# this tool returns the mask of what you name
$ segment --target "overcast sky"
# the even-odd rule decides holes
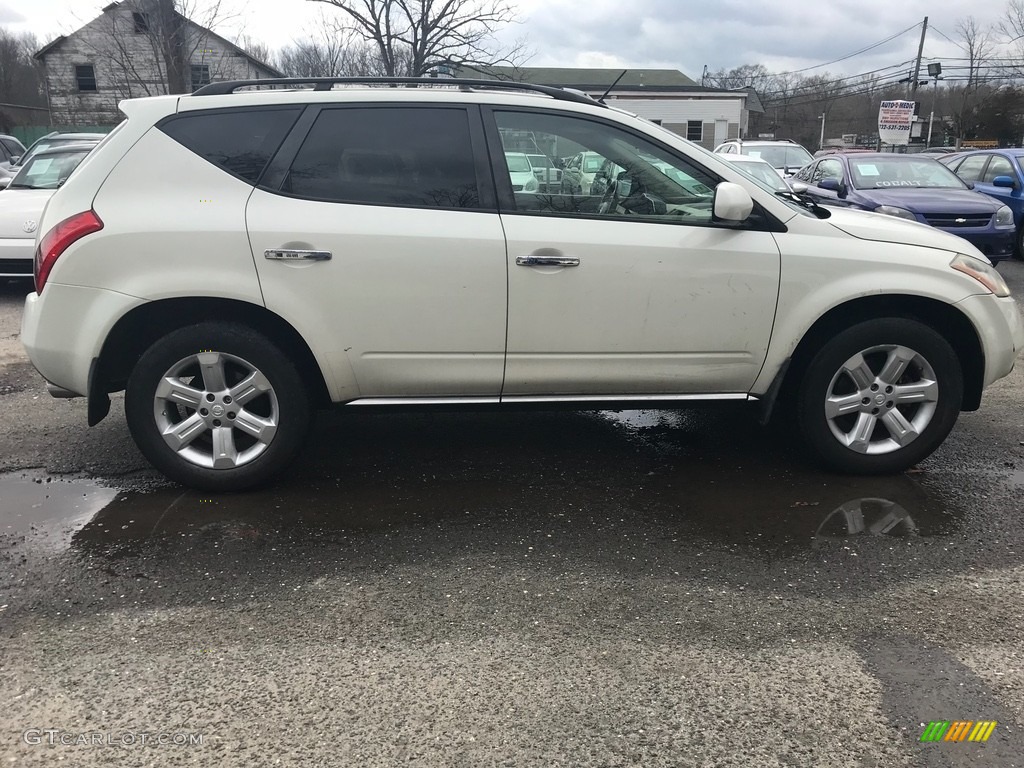
[[[528,64],[538,66],[675,67],[699,82],[704,65],[713,70],[760,62],[773,71],[794,71],[822,64],[866,48],[929,17],[929,29],[924,56],[946,62],[946,69],[965,53],[942,35],[958,40],[955,25],[970,12],[983,25],[998,22],[1005,7],[1005,0],[972,6],[962,0],[825,0],[813,4],[804,0],[715,0],[706,3],[687,0],[510,0],[519,11],[519,22],[501,33],[504,40],[523,38],[534,53]],[[215,30],[232,39],[243,32],[275,49],[301,38],[322,12],[337,13],[328,5],[307,0],[222,0],[239,11],[239,19]],[[43,40],[68,32],[99,14],[106,3],[87,0],[0,0],[0,25],[15,31],[32,31]],[[915,57],[920,27],[867,52],[808,72],[851,75],[893,66]],[[204,6],[207,0],[189,0]]]

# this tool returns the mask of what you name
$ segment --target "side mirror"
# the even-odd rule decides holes
[[[1016,184],[1013,178],[1005,175],[997,176],[992,180],[993,187],[1014,188]]]
[[[4,178],[0,178],[0,190],[4,190],[9,186],[13,179],[13,177],[6,177]]]
[[[21,155],[13,155],[9,161],[11,166],[17,165],[20,159],[21,159]]]
[[[807,184],[801,181],[794,181],[790,183],[791,190],[797,194],[802,194],[807,193],[809,189]]]
[[[818,184],[819,188],[835,192],[838,197],[842,198],[846,196],[846,187],[842,180],[831,178],[823,178]]]
[[[737,183],[723,181],[716,186],[713,199],[713,220],[726,222],[739,223],[747,220],[753,210],[753,200],[745,188]]]

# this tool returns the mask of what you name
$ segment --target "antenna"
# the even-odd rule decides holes
[[[598,100],[598,103],[605,104],[605,99],[611,91],[627,73],[628,70],[623,70],[619,76],[608,88],[604,93]]]

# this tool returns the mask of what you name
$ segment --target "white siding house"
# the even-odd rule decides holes
[[[702,87],[677,70],[645,69],[622,70],[615,69],[533,68],[491,67],[482,76],[553,86],[574,88],[598,98],[611,88],[604,100],[611,105],[633,112],[709,149],[730,138],[747,138],[750,111],[762,112],[763,108],[752,89],[728,90]],[[462,72],[463,77],[481,76],[470,72]]]
[[[227,40],[175,12],[172,0],[126,0],[109,4],[99,16],[74,32],[56,39],[33,55],[44,64],[51,125],[80,126],[110,126],[123,119],[116,106],[121,99],[171,93],[186,93],[212,81],[281,77],[281,73]]]

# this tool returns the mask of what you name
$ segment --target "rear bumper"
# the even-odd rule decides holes
[[[99,357],[104,343],[113,325],[132,308],[145,302],[138,298],[107,290],[66,285],[47,282],[42,295],[33,292],[27,296],[22,320],[21,339],[31,361],[42,377],[64,397],[89,394],[90,370],[94,360]]]

